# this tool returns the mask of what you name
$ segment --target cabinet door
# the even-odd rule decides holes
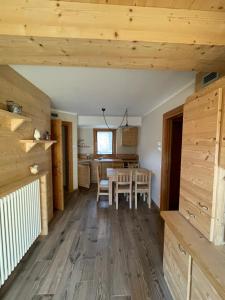
[[[129,127],[131,128],[127,127],[129,128],[123,128],[122,131],[122,145],[125,146],[137,146],[138,138],[138,128],[136,127]]]
[[[82,187],[89,189],[90,187],[90,165],[88,164],[78,164],[78,184],[81,188]]]
[[[169,288],[172,295],[175,300],[183,300],[188,299],[189,295],[189,285],[191,257],[188,253],[179,242],[174,235],[167,225],[165,225],[164,249],[163,263],[164,276]]]
[[[193,262],[192,270],[192,274],[191,293],[191,300],[214,300],[218,300],[222,299],[218,294],[214,288],[208,280],[204,274],[195,262]]]
[[[200,97],[197,97],[188,102],[184,106],[183,130],[182,149],[181,171],[180,194],[180,212],[202,233],[210,240],[212,232],[213,205],[215,202],[215,179],[214,177],[216,165],[218,164],[218,156],[220,137],[221,99],[219,90],[214,91]]]

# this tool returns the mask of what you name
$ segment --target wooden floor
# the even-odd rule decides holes
[[[37,300],[46,299],[105,300],[128,300],[171,299],[170,295],[162,274],[162,254],[163,228],[157,209],[149,210],[146,204],[141,203],[137,211],[129,211],[127,201],[121,201],[118,212],[114,208],[108,208],[107,202],[103,199],[97,206],[95,199],[95,189],[88,192],[81,192],[69,200],[64,214],[58,214],[51,225],[49,237],[37,242],[33,248],[31,254],[23,261],[18,275],[3,298],[9,300],[21,300],[32,299]]]

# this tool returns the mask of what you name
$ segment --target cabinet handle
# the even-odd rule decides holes
[[[181,253],[185,255],[186,255],[186,252],[180,244],[178,244],[178,247]]]
[[[201,204],[201,202],[198,202],[198,204],[202,209],[207,211],[208,209],[208,207],[204,205]]]
[[[191,217],[195,218],[196,216],[188,210],[187,211],[187,212],[189,216],[190,217]]]

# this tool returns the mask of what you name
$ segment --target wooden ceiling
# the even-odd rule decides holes
[[[188,9],[165,9],[153,7],[141,7],[83,3],[72,1],[38,0],[8,0],[0,4],[0,64],[30,64],[109,67],[125,68],[161,69],[209,71],[225,72],[225,11],[204,11]],[[145,2],[151,3],[156,1],[140,1],[143,6]],[[191,1],[193,5],[199,3],[201,1]],[[177,5],[186,1],[176,1]],[[222,1],[214,1],[217,6]],[[172,5],[175,1],[168,1]],[[157,1],[162,4],[165,1]]]
[[[223,0],[88,0],[65,0],[68,1],[75,2],[88,3],[103,4],[122,5],[133,6],[154,7],[165,8],[186,9],[198,10],[215,11],[225,11],[225,1]],[[66,1],[64,0],[59,0],[62,1]]]

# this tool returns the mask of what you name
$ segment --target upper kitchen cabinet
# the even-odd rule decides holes
[[[128,127],[126,128],[122,128],[122,145],[125,146],[137,146],[138,140],[138,127]]]

